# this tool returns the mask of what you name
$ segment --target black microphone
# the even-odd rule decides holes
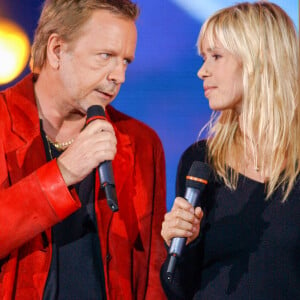
[[[107,202],[112,211],[115,212],[119,210],[118,205],[115,187],[115,183],[114,179],[112,166],[111,161],[103,161],[99,166],[99,173],[101,188],[103,188],[105,192],[106,196]],[[91,122],[96,119],[101,119],[106,120],[104,109],[99,105],[93,105],[88,108],[87,113],[86,125],[87,125]]]
[[[204,189],[208,182],[209,176],[210,178],[211,169],[209,165],[203,162],[198,161],[194,161],[186,177],[186,191],[184,197],[188,202],[192,204],[193,207],[196,207],[200,199],[200,197]],[[186,243],[187,238],[183,237],[177,237],[172,239],[171,244],[169,251],[170,259],[168,264],[167,273],[167,277],[169,281],[172,281],[176,265],[177,259],[181,254]]]

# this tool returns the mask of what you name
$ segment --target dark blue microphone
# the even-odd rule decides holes
[[[198,161],[194,161],[186,177],[186,191],[184,197],[193,207],[196,207],[200,201],[200,197],[206,186],[208,182],[211,173],[211,169],[209,165],[203,162]],[[186,243],[187,237],[177,237],[172,239],[171,244],[169,251],[170,257],[167,270],[167,277],[169,281],[172,281],[176,265],[177,259],[182,253],[184,247]]]
[[[103,188],[106,196],[107,202],[112,211],[115,212],[119,210],[118,205],[115,187],[115,184],[113,172],[112,165],[111,161],[103,161],[99,166],[99,173],[101,188]],[[96,119],[101,119],[106,120],[104,109],[99,105],[93,105],[88,108],[87,113],[86,125],[87,125],[91,122]]]

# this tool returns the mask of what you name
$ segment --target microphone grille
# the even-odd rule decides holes
[[[102,106],[98,105],[93,105],[89,107],[87,111],[86,121],[86,125],[87,125],[91,122],[96,119],[100,119],[104,120],[106,119],[105,114],[105,112]]]
[[[87,119],[88,119],[92,117],[99,116],[104,116],[105,118],[105,112],[102,106],[98,105],[93,105],[89,107],[87,111]]]
[[[203,184],[207,184],[211,173],[211,167],[206,163],[198,161],[194,161],[186,177],[186,186],[189,187],[200,188]]]

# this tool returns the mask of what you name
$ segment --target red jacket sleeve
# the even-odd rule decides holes
[[[150,255],[148,280],[145,300],[160,299],[166,299],[160,281],[160,271],[162,264],[166,257],[166,252],[164,246],[163,240],[161,236],[161,227],[164,216],[166,212],[166,184],[165,163],[165,159],[163,149],[161,144],[159,142],[156,149],[154,177],[155,175],[154,187],[153,196],[154,194],[153,205],[153,210],[152,219]]]
[[[3,150],[0,144],[0,208],[0,259],[8,255],[13,249],[17,248],[40,233],[58,222],[76,210],[80,207],[80,202],[75,192],[72,196],[63,179],[57,165],[56,160],[51,161],[16,183],[8,187],[8,173],[6,167]]]

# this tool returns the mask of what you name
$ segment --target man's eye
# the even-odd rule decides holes
[[[110,54],[106,53],[102,53],[100,54],[101,58],[103,58],[105,60],[109,59],[111,56]]]
[[[124,65],[129,65],[131,62],[132,61],[128,59],[124,59],[123,61]]]

